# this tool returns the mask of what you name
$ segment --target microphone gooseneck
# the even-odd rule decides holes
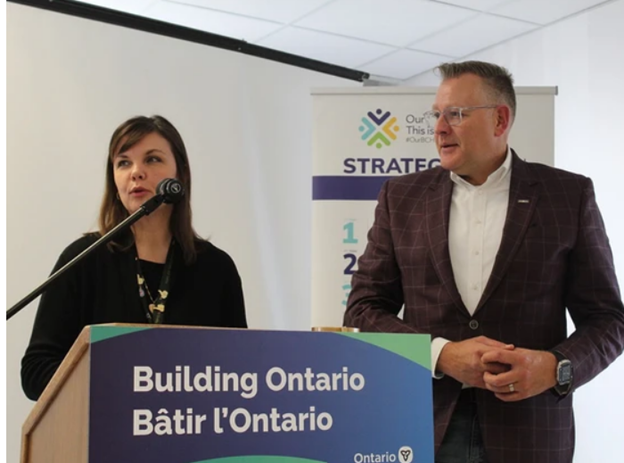
[[[8,320],[12,317],[47,289],[47,287],[63,275],[72,267],[96,249],[110,241],[115,236],[122,231],[126,230],[134,223],[144,216],[148,215],[158,208],[162,204],[173,204],[179,201],[184,195],[184,188],[179,180],[169,178],[159,182],[155,195],[140,206],[139,209],[124,220],[90,246],[53,274],[45,281],[7,311],[6,319]]]

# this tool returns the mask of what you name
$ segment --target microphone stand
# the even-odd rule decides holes
[[[60,277],[68,270],[96,249],[107,243],[120,232],[125,230],[144,216],[148,215],[161,205],[167,199],[165,194],[157,194],[145,202],[140,208],[86,249],[61,268],[51,275],[38,287],[8,310],[7,311],[7,321],[42,293],[44,292],[46,288]]]

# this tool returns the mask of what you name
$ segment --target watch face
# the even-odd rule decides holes
[[[562,385],[570,383],[572,379],[572,366],[570,360],[564,360],[559,363],[557,373],[557,380],[558,384]]]

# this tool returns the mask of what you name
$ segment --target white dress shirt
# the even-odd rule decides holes
[[[506,158],[502,165],[488,177],[485,183],[476,187],[454,173],[450,172],[450,177],[454,184],[450,208],[448,241],[451,264],[457,289],[468,311],[473,315],[491,274],[495,259],[502,239],[503,229],[507,213],[511,176],[511,165],[512,157],[508,148]],[[443,347],[450,341],[439,336],[431,341],[432,375],[438,379],[444,376],[435,372],[439,356]]]

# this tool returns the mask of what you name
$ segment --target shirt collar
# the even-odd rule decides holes
[[[477,186],[473,185],[462,178],[458,175],[451,171],[450,174],[450,178],[455,184],[474,188],[483,187],[490,187],[495,185],[506,179],[511,171],[512,165],[512,158],[510,146],[507,146],[506,158],[501,166],[497,170],[490,174],[484,184]]]

